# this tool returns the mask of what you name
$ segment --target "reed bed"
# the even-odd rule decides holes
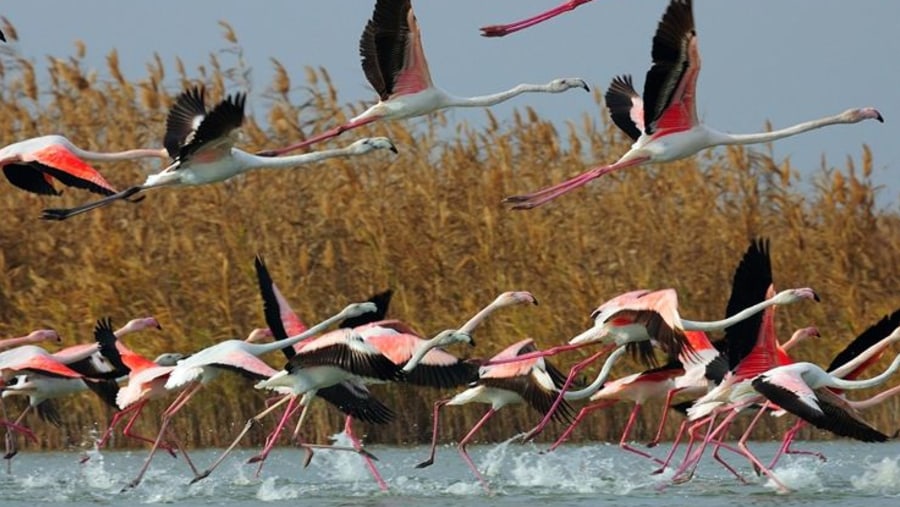
[[[477,331],[478,348],[456,353],[487,358],[514,341],[533,336],[540,347],[560,344],[589,325],[589,312],[609,297],[631,289],[677,287],[683,316],[695,319],[722,318],[734,268],[752,237],[770,237],[777,287],[814,286],[823,303],[779,309],[778,334],[786,338],[795,328],[817,324],[824,337],[800,347],[795,356],[824,365],[854,335],[897,306],[900,281],[900,214],[875,206],[876,189],[870,178],[875,156],[866,146],[839,166],[825,161],[805,180],[788,160],[775,160],[765,149],[719,148],[678,163],[633,170],[605,178],[544,208],[516,213],[502,207],[501,198],[558,182],[596,162],[613,161],[629,144],[609,122],[598,91],[593,108],[565,125],[553,125],[524,106],[508,119],[486,114],[484,125],[450,124],[440,115],[407,122],[376,124],[339,137],[332,146],[370,135],[390,136],[401,153],[331,161],[290,171],[259,171],[223,184],[180,191],[157,191],[140,204],[124,203],[62,223],[39,221],[41,208],[75,205],[94,197],[73,188],[57,199],[27,195],[8,186],[0,197],[0,336],[20,335],[39,327],[57,328],[67,344],[89,341],[94,320],[109,315],[120,325],[132,317],[156,315],[165,330],[128,338],[129,346],[150,356],[166,351],[194,351],[226,338],[241,337],[264,323],[253,270],[253,256],[263,254],[276,281],[302,318],[311,323],[387,287],[396,290],[390,314],[429,334],[459,324],[503,290],[529,290],[541,301],[538,307],[509,309]],[[250,87],[248,69],[232,32],[226,65],[215,52],[204,67],[166,69],[160,58],[148,63],[145,77],[123,77],[113,50],[104,69],[85,68],[83,45],[73,55],[38,63],[21,59],[5,46],[0,57],[0,145],[42,134],[62,133],[83,148],[108,151],[160,144],[168,105],[185,85],[205,82],[213,99]],[[349,118],[362,105],[343,103],[325,69],[309,69],[298,86],[275,60],[276,77],[265,91],[252,90],[253,117],[245,124],[243,148],[249,151],[287,144]],[[174,424],[192,446],[224,445],[247,418],[263,407],[265,395],[240,378],[228,376],[204,390]],[[393,424],[362,429],[370,442],[413,444],[428,440],[432,402],[452,393],[398,386],[377,386],[374,391],[398,413]],[[42,447],[85,446],[92,428],[103,429],[112,412],[88,394],[60,401],[65,423],[58,428],[32,420]],[[598,413],[573,435],[575,439],[617,439],[630,404]],[[523,408],[510,408],[484,428],[481,441],[501,440],[536,423],[539,416]],[[158,167],[158,162],[97,164],[110,181],[124,188]],[[307,425],[308,438],[321,441],[341,427],[342,418],[334,409],[319,403]],[[456,439],[479,418],[485,406],[448,407],[442,435]],[[866,414],[880,429],[892,433],[900,407],[896,399]],[[650,437],[660,414],[659,404],[648,405],[633,436],[639,440]],[[138,427],[152,435],[161,405],[155,404]],[[768,421],[758,436],[770,437],[785,421]],[[583,356],[575,353],[553,360],[565,367]],[[629,360],[613,371],[622,376],[638,368]],[[274,355],[265,359],[278,368],[283,359]],[[249,441],[260,443],[264,432],[256,430]],[[827,437],[815,430],[806,437]]]

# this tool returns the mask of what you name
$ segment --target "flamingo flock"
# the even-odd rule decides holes
[[[358,454],[382,491],[391,489],[376,467],[377,459],[353,433],[353,424],[388,424],[396,415],[367,386],[390,383],[401,389],[462,389],[457,395],[434,400],[430,453],[417,467],[433,466],[438,451],[440,412],[447,407],[481,402],[490,408],[457,443],[458,454],[487,492],[492,488],[466,450],[479,431],[506,405],[527,405],[540,415],[531,431],[511,437],[528,442],[556,422],[566,424],[547,451],[557,450],[592,413],[626,400],[634,405],[617,442],[622,449],[647,461],[649,474],[671,469],[673,484],[689,480],[707,451],[742,483],[748,479],[721,455],[726,451],[744,458],[755,473],[767,476],[784,492],[776,467],[782,454],[819,453],[792,449],[793,439],[804,424],[867,443],[891,440],[895,428],[877,428],[863,418],[862,411],[900,392],[897,386],[865,399],[852,399],[846,391],[883,386],[900,367],[900,354],[880,374],[860,379],[900,338],[900,309],[882,318],[849,343],[827,368],[792,358],[802,356],[802,343],[829,335],[812,326],[800,328],[783,345],[775,334],[775,308],[819,302],[819,295],[809,286],[775,291],[768,240],[754,239],[737,265],[724,319],[691,320],[681,317],[678,288],[642,288],[611,296],[590,314],[591,326],[574,332],[567,343],[542,349],[535,338],[524,337],[493,355],[480,353],[491,341],[479,339],[479,359],[447,350],[462,344],[475,348],[474,333],[482,322],[501,308],[538,304],[530,291],[505,291],[459,326],[423,334],[412,324],[386,317],[391,291],[376,294],[368,301],[354,303],[309,328],[291,308],[260,256],[254,261],[265,326],[252,330],[245,340],[230,339],[196,351],[169,352],[151,360],[121,342],[128,333],[164,332],[155,317],[139,317],[115,331],[109,318],[99,318],[93,330],[94,341],[51,352],[41,345],[62,340],[56,330],[44,329],[0,341],[0,406],[8,467],[17,454],[20,437],[36,439],[27,419],[32,410],[49,424],[61,424],[60,400],[90,390],[116,411],[95,447],[101,450],[124,420],[123,435],[151,446],[144,463],[124,489],[138,487],[160,450],[186,461],[195,483],[214,473],[249,432],[278,416],[264,447],[249,461],[261,467],[282,437],[304,452],[307,464],[318,450]],[[252,153],[238,148],[248,95],[232,93],[210,107],[204,86],[192,86],[178,95],[168,114],[160,147],[104,153],[82,149],[62,135],[44,135],[0,147],[0,168],[12,186],[42,196],[59,196],[61,185],[100,194],[102,198],[76,207],[44,209],[44,220],[63,220],[125,200],[136,204],[161,189],[214,184],[256,169],[293,168],[337,157],[353,157],[398,148],[386,137],[359,139],[341,148],[286,155],[375,121],[407,119],[454,107],[488,107],[527,93],[558,93],[590,87],[582,78],[556,78],[544,84],[520,84],[500,93],[457,98],[434,85],[411,0],[376,0],[373,14],[362,31],[359,48],[363,72],[379,101],[349,121],[290,145]],[[770,132],[738,135],[716,131],[700,123],[695,102],[701,59],[691,0],[671,0],[652,39],[652,62],[639,95],[629,74],[614,77],[604,96],[613,123],[635,143],[614,163],[598,166],[555,186],[505,199],[512,209],[534,209],[619,169],[678,160],[713,146],[766,143],[827,126],[884,119],[874,107],[858,108]],[[246,397],[272,392],[278,397],[245,423],[229,447],[205,468],[198,468],[189,457],[177,430],[176,417],[208,384],[232,372],[253,380]],[[324,400],[347,416],[344,427],[352,446],[321,445],[303,440],[304,424],[316,398]],[[142,182],[119,188],[88,163],[158,158],[168,165]],[[753,429],[764,416],[794,418],[777,454],[765,465],[749,446]],[[550,10],[518,22],[481,28],[483,36],[500,37],[537,25],[591,1],[570,0]],[[634,447],[630,436],[643,407],[658,400],[666,408],[646,449]],[[133,428],[148,403],[168,399],[155,436],[138,435]],[[667,425],[669,408],[684,414],[675,442],[666,455],[652,454]],[[598,348],[565,370],[548,358],[590,346]],[[752,417],[735,447],[724,441],[725,433],[745,413]],[[623,356],[630,354],[643,369],[612,377]],[[26,397],[29,405],[18,415],[9,418],[4,399]],[[581,373],[604,361],[590,384],[580,382]],[[285,358],[275,368],[266,358],[280,351]]]

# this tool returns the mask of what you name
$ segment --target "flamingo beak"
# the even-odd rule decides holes
[[[813,295],[814,301],[819,302],[821,302],[821,300],[819,296],[816,292],[813,292]]]
[[[586,92],[590,92],[591,91],[589,86],[584,81],[583,83],[582,81],[581,86]]]
[[[391,144],[389,150],[396,154],[400,153],[398,151],[398,150],[394,144]]]
[[[877,113],[876,118],[876,120],[882,123],[884,123],[884,119],[880,112],[875,112]]]

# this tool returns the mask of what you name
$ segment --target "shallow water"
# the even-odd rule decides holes
[[[427,448],[373,446],[368,449],[379,457],[377,464],[391,491],[381,492],[358,456],[347,452],[318,451],[307,470],[302,468],[303,451],[287,448],[275,449],[259,478],[255,477],[256,466],[243,464],[255,451],[238,451],[206,480],[188,486],[191,474],[184,461],[159,454],[141,485],[131,491],[119,492],[138,470],[146,454],[142,451],[90,453],[93,459],[79,466],[79,453],[26,453],[14,458],[11,475],[0,471],[0,505],[14,506],[61,501],[76,506],[118,504],[122,502],[236,506],[260,504],[303,506],[370,506],[383,507],[442,506],[467,500],[491,507],[541,503],[548,507],[593,506],[601,502],[630,507],[671,505],[719,506],[729,502],[755,506],[808,504],[837,505],[896,506],[900,500],[900,442],[873,445],[842,441],[838,442],[799,442],[797,448],[822,450],[829,458],[825,464],[810,456],[786,456],[775,472],[792,491],[786,495],[778,494],[768,480],[757,478],[742,458],[725,453],[728,460],[744,473],[750,484],[742,484],[721,467],[705,457],[693,481],[678,485],[670,485],[671,472],[652,476],[653,463],[606,444],[564,446],[551,454],[539,454],[543,446],[510,444],[471,447],[471,455],[490,483],[493,494],[487,495],[459,457],[454,447],[440,447],[434,466],[424,470],[413,467],[426,456]],[[201,469],[217,456],[215,448],[190,453]],[[777,447],[772,443],[755,443],[751,446],[765,462]],[[660,457],[668,448],[661,446],[652,452]]]

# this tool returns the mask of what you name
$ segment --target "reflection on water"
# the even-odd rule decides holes
[[[253,451],[238,452],[208,479],[188,486],[191,474],[183,460],[159,455],[140,487],[120,494],[121,488],[134,476],[144,459],[143,451],[92,453],[89,461],[81,466],[75,453],[25,453],[14,459],[12,474],[0,474],[0,504],[7,506],[61,501],[73,505],[91,505],[127,502],[191,505],[299,505],[403,507],[441,505],[462,497],[473,497],[480,505],[503,506],[542,503],[548,506],[593,506],[604,500],[623,506],[665,506],[690,503],[694,507],[720,505],[729,502],[757,505],[843,504],[864,499],[866,506],[895,505],[900,497],[900,443],[874,444],[849,442],[807,443],[805,447],[823,451],[829,458],[825,463],[807,456],[787,457],[775,472],[792,491],[787,497],[776,495],[770,481],[757,478],[738,455],[725,456],[751,483],[743,486],[712,460],[704,460],[695,478],[686,484],[670,485],[671,472],[652,476],[653,464],[607,444],[564,446],[552,453],[541,454],[541,447],[508,442],[501,445],[471,447],[471,454],[493,489],[493,495],[487,496],[451,446],[440,447],[434,466],[424,469],[413,468],[426,454],[426,448],[372,447],[379,459],[376,463],[392,490],[381,493],[358,455],[344,452],[317,451],[309,468],[302,468],[303,451],[287,448],[276,449],[257,479],[256,466],[243,464]],[[215,459],[215,449],[191,453],[200,468]],[[772,443],[759,443],[752,446],[764,459],[776,449]],[[663,445],[653,451],[662,456],[667,449]]]

